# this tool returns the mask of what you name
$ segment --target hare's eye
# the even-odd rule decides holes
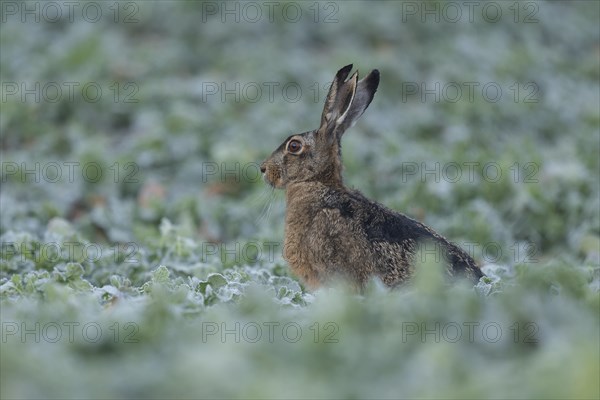
[[[295,139],[288,142],[287,151],[293,154],[297,154],[301,151],[303,146],[301,142],[299,140],[295,140]]]

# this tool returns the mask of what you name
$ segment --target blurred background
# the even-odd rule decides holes
[[[600,262],[600,5],[591,1],[441,2],[278,1],[274,2],[168,1],[67,2],[1,1],[0,18],[1,139],[0,294],[2,309],[2,398],[100,397],[389,398],[412,397],[461,398],[556,397],[598,398],[600,392],[598,267]],[[424,222],[470,251],[490,276],[475,288],[446,289],[435,274],[423,276],[412,288],[388,293],[374,283],[369,296],[357,298],[342,288],[310,294],[290,274],[281,256],[285,207],[283,194],[265,186],[257,167],[288,135],[317,128],[329,83],[338,69],[352,62],[362,76],[377,67],[382,79],[373,103],[342,141],[346,183],[373,199]],[[265,320],[299,324],[303,333],[298,341],[266,338]],[[499,324],[502,332],[497,342],[480,333],[468,341],[465,320]],[[255,343],[239,328],[240,340],[217,333],[204,341],[214,322],[218,329],[262,326],[263,338]],[[97,342],[78,328],[92,322],[104,328]],[[444,340],[444,327],[462,326],[461,341]],[[71,341],[65,322],[80,322]],[[441,337],[420,335],[426,326]],[[53,342],[55,328],[64,334]],[[323,341],[332,332],[337,342]]]

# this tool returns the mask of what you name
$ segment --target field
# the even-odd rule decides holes
[[[0,2],[0,49],[1,112],[0,267],[1,346],[0,391],[1,399],[68,398],[337,398],[432,398],[455,399],[557,398],[598,399],[600,393],[600,3],[590,1],[458,2],[201,2],[180,0],[144,2]],[[375,279],[361,296],[342,285],[310,292],[290,272],[282,254],[286,198],[263,183],[258,166],[289,135],[317,128],[328,87],[337,69],[351,62],[363,76],[376,67],[381,73],[381,84],[370,107],[343,139],[344,181],[371,198],[430,225],[472,254],[487,275],[475,286],[464,281],[448,286],[436,261],[426,257],[412,283],[390,291]]]

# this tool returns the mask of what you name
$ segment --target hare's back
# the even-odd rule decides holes
[[[446,263],[449,275],[466,275],[477,280],[483,275],[472,258],[459,247],[449,241],[429,227],[401,213],[391,210],[386,207],[367,198],[358,191],[346,191],[331,195],[327,197],[330,201],[328,207],[339,209],[339,216],[347,220],[348,232],[361,232],[358,245],[365,247],[364,252],[369,253],[374,260],[374,268],[379,271],[384,281],[393,286],[394,282],[399,283],[411,275],[414,265],[414,258],[421,245],[427,246],[421,254],[431,255],[432,261]],[[347,242],[353,242],[354,238],[348,238]]]

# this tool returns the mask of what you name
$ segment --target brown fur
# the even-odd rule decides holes
[[[440,261],[446,260],[448,275],[462,274],[476,280],[483,275],[470,256],[425,225],[368,199],[359,192],[345,187],[342,179],[341,138],[346,129],[353,125],[371,102],[379,83],[379,73],[376,69],[359,82],[357,72],[347,80],[352,64],[338,71],[327,96],[319,129],[291,136],[260,166],[266,181],[276,188],[286,189],[287,207],[285,225],[284,257],[295,274],[311,288],[316,288],[336,278],[346,279],[360,291],[372,276],[378,276],[386,285],[393,287],[409,279],[414,271],[415,257],[422,243],[432,243]],[[430,244],[424,254],[434,257]]]

